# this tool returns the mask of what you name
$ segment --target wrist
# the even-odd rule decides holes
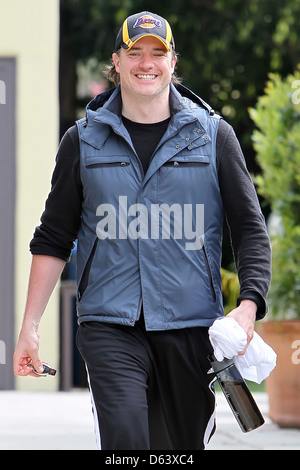
[[[21,330],[24,331],[28,332],[29,331],[38,332],[40,321],[34,318],[30,318],[25,315],[25,317],[24,317]]]
[[[253,312],[255,315],[257,311],[257,305],[253,300],[249,299],[244,299],[240,302],[239,306],[246,308],[251,312]]]

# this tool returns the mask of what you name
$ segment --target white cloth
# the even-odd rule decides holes
[[[221,361],[225,358],[233,358],[235,364],[244,378],[255,382],[260,383],[267,378],[276,365],[277,356],[273,349],[255,332],[253,338],[249,344],[244,355],[238,355],[239,352],[243,350],[247,342],[247,335],[243,328],[239,325],[235,319],[230,317],[225,317],[215,321],[209,329],[209,338],[214,350],[214,354],[217,360]]]

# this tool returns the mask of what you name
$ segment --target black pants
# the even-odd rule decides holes
[[[208,329],[200,327],[187,329],[151,332],[146,332],[142,318],[132,327],[96,322],[87,322],[80,325],[77,334],[77,344],[87,367],[99,448],[106,450],[158,450],[191,450],[204,449],[215,429],[214,413],[215,407],[215,395],[209,384],[213,379],[207,372],[210,366],[207,357],[212,351],[208,336]]]

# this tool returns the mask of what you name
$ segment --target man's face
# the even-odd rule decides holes
[[[116,70],[120,75],[120,81],[122,92],[125,92],[132,96],[139,96],[144,98],[149,97],[156,97],[162,94],[169,86],[176,62],[176,58],[172,56],[172,53],[166,50],[162,43],[157,38],[151,37],[144,37],[137,41],[133,47],[129,50],[121,49],[119,54],[113,54],[113,59]]]

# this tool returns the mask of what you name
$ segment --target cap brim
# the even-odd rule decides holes
[[[154,34],[147,33],[136,36],[132,39],[129,45],[128,45],[125,43],[122,44],[122,47],[127,50],[129,50],[141,39],[145,37],[153,37],[159,40],[168,52],[169,50],[170,52],[171,48],[170,45],[166,42],[159,36]]]

